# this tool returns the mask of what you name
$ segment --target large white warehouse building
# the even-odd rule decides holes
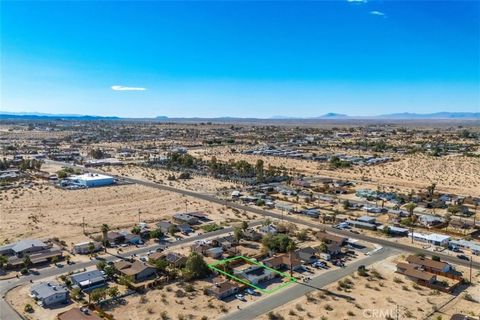
[[[72,176],[67,179],[71,180],[71,181],[76,184],[83,185],[86,187],[92,187],[105,186],[110,185],[114,183],[114,178],[110,176],[100,174],[90,173],[85,173],[87,174]]]

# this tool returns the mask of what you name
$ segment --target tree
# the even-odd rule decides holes
[[[176,225],[173,225],[173,224],[169,226],[168,230],[169,234],[173,237],[177,231],[177,229]]]
[[[155,266],[159,272],[163,273],[167,270],[168,264],[168,262],[164,259],[159,259],[154,262],[154,264]]]
[[[405,208],[409,213],[410,217],[413,216],[414,210],[416,208],[416,204],[412,202],[405,204]]]
[[[349,200],[345,200],[342,202],[343,208],[344,210],[348,210],[350,206],[350,204]]]
[[[57,256],[55,256],[51,258],[51,262],[55,264],[56,265],[59,261],[59,257]]]
[[[96,266],[98,270],[104,270],[107,265],[105,261],[101,260],[102,261],[97,262]]]
[[[8,261],[8,258],[6,256],[2,255],[0,255],[0,268],[2,268],[7,265]]]
[[[106,277],[111,278],[114,276],[117,270],[115,270],[117,269],[113,266],[108,265],[104,267],[103,270],[106,276]]]
[[[74,300],[78,300],[81,296],[82,293],[80,288],[73,288],[71,291],[71,296]]]
[[[28,269],[32,264],[32,262],[29,255],[25,255],[25,257],[23,259],[23,264],[26,269]]]
[[[243,230],[239,227],[234,227],[234,236],[236,243],[239,243],[243,236]]]
[[[458,205],[450,205],[447,209],[448,212],[454,215],[457,215],[460,211],[460,209]]]
[[[120,294],[119,290],[117,286],[113,286],[109,288],[108,287],[108,292],[107,292],[110,297],[114,300],[116,300],[116,299],[119,295]]]
[[[187,259],[184,271],[184,275],[186,276],[187,280],[191,280],[200,279],[205,277],[209,275],[211,271],[207,264],[204,260],[202,256],[195,252],[192,252]]]
[[[140,234],[141,230],[139,226],[134,226],[131,231],[132,233],[137,235]]]
[[[308,236],[308,231],[305,229],[297,233],[297,235],[296,235],[298,240],[303,241],[307,241],[309,237]]]
[[[102,224],[101,229],[103,242],[105,253],[106,251],[107,246],[108,238],[107,240],[108,232],[110,229],[110,228],[108,224]]]
[[[432,199],[433,197],[436,186],[436,183],[433,183],[427,187],[427,191],[429,199]]]
[[[263,182],[264,180],[264,161],[260,159],[258,159],[255,166],[256,176],[258,182]]]
[[[101,300],[105,298],[106,294],[106,290],[103,288],[97,288],[92,291],[91,292],[89,296],[91,300],[95,303],[97,303]]]
[[[293,240],[289,238],[286,234],[278,234],[274,235],[268,234],[263,237],[262,241],[262,245],[269,250],[276,252],[286,252],[288,246],[290,242],[293,242]]]
[[[164,235],[162,231],[160,230],[162,229],[154,229],[156,230],[151,230],[149,234],[150,238],[152,239],[156,239],[160,240]]]
[[[91,256],[93,254],[95,250],[95,246],[93,242],[90,242],[88,245],[88,249]]]
[[[327,244],[323,241],[321,241],[318,247],[320,252],[323,253],[327,253],[328,249]]]
[[[292,276],[293,270],[293,253],[297,248],[297,247],[294,241],[290,241],[286,249],[289,254],[290,266],[290,276]]]
[[[241,228],[244,232],[248,227],[248,222],[246,221],[242,221]]]
[[[70,255],[65,255],[64,257],[66,262],[68,263],[66,264],[70,264],[71,260],[71,256]]]

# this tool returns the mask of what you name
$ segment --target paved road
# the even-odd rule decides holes
[[[359,265],[363,265],[367,266],[379,261],[382,261],[390,256],[398,253],[397,249],[385,248],[372,255],[347,265],[345,268],[332,270],[316,277],[307,283],[298,283],[283,289],[279,292],[274,293],[258,301],[252,303],[244,307],[237,311],[229,313],[218,319],[227,320],[249,320],[254,319],[278,307],[280,307],[292,301],[305,295],[306,293],[318,290],[356,271]]]
[[[307,221],[291,215],[285,214],[281,214],[254,207],[247,206],[229,201],[220,199],[214,196],[203,194],[188,190],[175,188],[173,187],[139,179],[119,176],[118,178],[130,183],[134,183],[171,192],[177,193],[215,203],[261,215],[265,217],[269,217],[278,219],[282,219],[286,221],[316,229],[321,228],[333,233],[355,238],[369,242],[378,244],[384,247],[390,247],[409,252],[420,253],[427,255],[432,255],[432,251],[418,248],[414,246],[402,243],[398,243],[388,240],[361,234],[353,234],[348,231],[336,229],[328,225],[321,224],[318,220]],[[433,253],[443,260],[467,267],[470,267],[470,262],[456,258],[455,256],[451,256],[438,252]],[[71,167],[78,168],[81,166],[74,166],[67,163],[46,160],[49,162]],[[471,267],[480,269],[480,262],[473,262]],[[90,171],[105,174],[105,172],[89,168],[85,168]]]

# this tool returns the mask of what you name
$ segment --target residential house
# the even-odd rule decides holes
[[[202,221],[207,221],[209,220],[208,215],[202,212],[194,211],[196,212],[190,212],[186,213],[187,215],[192,216]]]
[[[140,282],[154,278],[157,274],[156,272],[156,268],[147,263],[137,260],[132,263],[124,260],[121,260],[113,264],[120,274],[133,280],[133,282]]]
[[[376,230],[377,226],[377,225],[369,223],[367,223],[355,220],[347,220],[345,221],[349,226],[362,229],[375,230]]]
[[[315,235],[317,239],[325,243],[327,248],[327,252],[325,253],[328,253],[332,255],[339,254],[341,251],[341,247],[347,243],[348,239],[348,238],[328,233],[324,231],[320,231],[315,234]]]
[[[262,235],[258,232],[251,228],[247,228],[243,233],[243,238],[247,240],[254,241],[258,241],[262,239]]]
[[[199,223],[199,219],[195,217],[188,214],[178,213],[173,216],[173,219],[177,222],[181,224],[187,224],[192,225],[197,224]]]
[[[212,295],[221,300],[226,298],[238,292],[241,286],[237,283],[221,277],[217,277],[212,280],[213,283],[212,286],[208,288],[208,292]]]
[[[310,247],[305,247],[307,248],[302,248],[295,251],[295,253],[297,256],[303,263],[310,264],[316,261],[317,259],[317,252],[314,248]]]
[[[18,257],[22,257],[25,255],[30,254],[48,249],[50,247],[42,241],[35,239],[28,239],[26,240],[21,240],[17,242],[10,244],[5,245],[0,247],[0,255],[9,256],[14,255]]]
[[[374,217],[367,216],[363,216],[356,219],[356,221],[357,221],[370,224],[376,224],[376,218]]]
[[[185,224],[180,224],[182,225],[178,225],[177,228],[182,234],[187,235],[194,231],[193,230],[190,226],[191,225]]]
[[[81,307],[83,308],[73,308],[67,311],[61,313],[57,315],[57,319],[60,320],[103,320],[99,316],[95,315],[91,310],[86,307]]]
[[[268,224],[270,225],[262,226],[259,229],[259,231],[262,233],[266,234],[270,234],[274,235],[278,233],[278,230],[276,226],[272,224]]]
[[[68,302],[68,291],[66,287],[57,283],[53,282],[41,282],[36,284],[32,285],[30,292],[30,296],[35,299],[40,306],[47,307]]]
[[[417,220],[420,224],[428,228],[436,227],[437,228],[443,226],[445,223],[445,219],[441,217],[432,215],[422,214],[424,215],[420,215]]]
[[[118,232],[108,232],[107,235],[107,241],[110,246],[112,246],[120,244],[124,242],[125,240],[125,235],[122,234]]]
[[[275,269],[290,269],[290,265],[292,265],[292,270],[296,270],[300,268],[302,265],[302,263],[298,256],[294,253],[291,255],[292,257],[290,261],[290,255],[291,254],[287,253],[268,258],[262,261],[265,266]]]
[[[104,275],[101,271],[97,270],[91,270],[93,271],[88,271],[76,274],[71,275],[70,279],[73,286],[76,286],[83,290],[89,291],[96,288],[101,287],[106,285],[106,279]]]
[[[402,274],[404,275],[409,279],[415,282],[416,283],[424,285],[430,285],[436,282],[436,275],[433,274],[417,268],[410,264],[401,262],[397,264],[397,272]]]
[[[124,243],[135,245],[142,244],[143,242],[140,235],[138,234],[134,234],[129,232],[123,231],[124,232],[120,232],[124,237]]]
[[[237,270],[232,271],[236,277],[247,280],[250,283],[256,285],[262,282],[267,281],[273,279],[277,274],[273,271],[258,265],[251,265],[245,269]]]
[[[166,221],[161,221],[157,223],[157,227],[163,232],[161,233],[168,234],[170,229],[173,228],[175,228],[175,230],[179,230],[178,229],[177,225],[170,223],[172,222]]]
[[[180,254],[172,252],[170,253],[169,253],[165,256],[165,260],[170,264],[176,267],[181,267],[185,266],[187,259],[187,257],[181,254]]]
[[[61,248],[57,246],[50,246],[39,240],[33,239],[35,240],[23,240],[0,247],[0,255],[7,257],[7,268],[19,268],[23,266],[23,258],[28,255],[33,265],[49,262],[54,258],[61,258],[63,254]]]
[[[411,255],[407,257],[406,261],[410,264],[422,270],[436,274],[439,274],[451,272],[455,269],[451,265],[446,262],[438,261],[423,257],[414,255]]]
[[[220,258],[223,254],[223,248],[221,247],[212,247],[214,248],[210,248],[205,251],[205,256],[207,256],[216,259]]]
[[[97,252],[101,250],[103,248],[102,243],[95,241],[88,241],[84,242],[78,243],[73,246],[73,252],[77,254],[90,254],[91,252],[91,244],[93,244],[93,252]]]
[[[447,246],[451,238],[450,236],[441,234],[434,234],[436,233],[430,234],[425,234],[414,232],[413,233],[413,239],[419,241],[433,244],[439,246]],[[407,236],[412,237],[412,233],[410,231]]]
[[[387,226],[383,225],[378,227],[378,230],[382,230],[382,231],[386,228],[388,228],[388,234],[392,235],[401,236],[408,236],[409,231],[407,230],[409,229],[399,227],[391,226]]]

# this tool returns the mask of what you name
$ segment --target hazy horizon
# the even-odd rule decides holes
[[[480,3],[476,1],[447,2],[443,1],[339,1],[324,2],[47,2],[2,2],[1,19],[1,86],[0,111],[131,117],[220,117],[269,118],[277,116],[301,118],[317,117],[330,112],[358,116],[373,116],[396,113],[479,112],[480,108],[480,13]]]

